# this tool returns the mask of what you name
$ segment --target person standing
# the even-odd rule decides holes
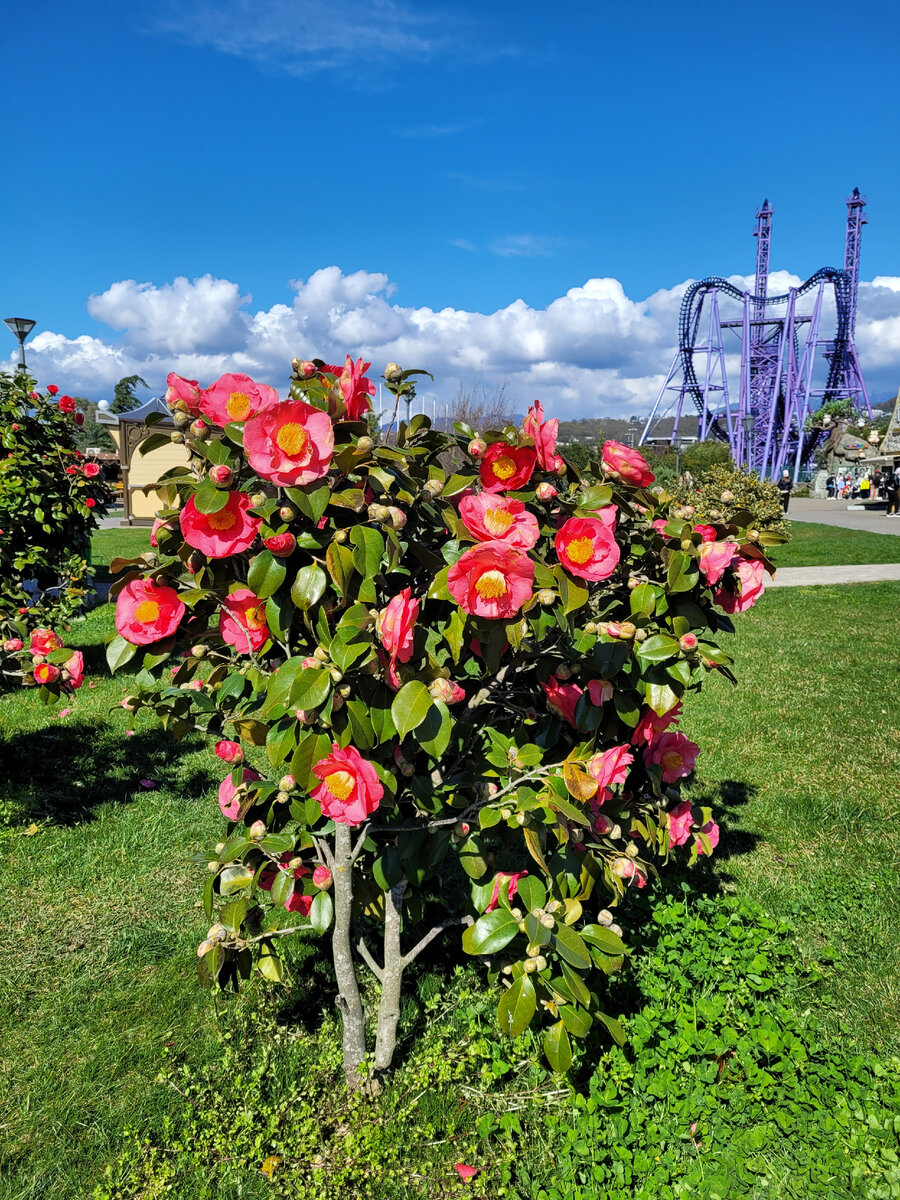
[[[784,470],[780,479],[776,485],[781,495],[783,510],[787,514],[792,487],[790,476],[788,471]]]
[[[883,484],[883,475],[880,468],[876,468],[872,480],[872,497],[877,499],[881,497],[881,493]]]
[[[826,492],[827,498],[835,498],[836,490],[836,477],[832,474],[826,478]]]
[[[887,509],[886,516],[891,517],[900,515],[900,472],[898,472],[898,466],[896,464],[889,475],[885,472],[885,479],[884,486],[886,491],[887,503]]]
[[[860,499],[864,502],[869,499],[870,491],[870,481],[868,473],[864,473],[859,482],[859,491]]]

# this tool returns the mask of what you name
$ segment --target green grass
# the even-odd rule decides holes
[[[85,649],[90,679],[61,718],[29,692],[0,699],[0,826],[0,1095],[0,1197],[5,1200],[86,1198],[113,1162],[109,1196],[228,1200],[272,1195],[339,1200],[512,1195],[552,1199],[667,1196],[678,1179],[682,1197],[720,1197],[879,1198],[896,1194],[864,1189],[888,1169],[869,1144],[857,1147],[858,1130],[880,1129],[885,1100],[868,1064],[848,1056],[900,1053],[900,895],[896,886],[900,742],[896,698],[900,681],[893,626],[900,584],[776,590],[736,623],[737,690],[718,678],[688,707],[687,731],[703,745],[693,796],[711,798],[724,831],[712,874],[693,879],[734,895],[678,909],[663,906],[656,935],[635,934],[635,944],[647,946],[635,984],[623,979],[612,994],[613,1011],[630,1012],[634,1052],[613,1053],[599,1040],[576,1077],[582,1093],[578,1102],[540,1068],[537,1047],[526,1039],[513,1046],[495,1033],[479,972],[454,976],[441,951],[419,976],[405,1009],[401,1073],[375,1108],[348,1111],[342,1094],[327,980],[302,944],[293,951],[297,1000],[227,1000],[220,1012],[234,1039],[220,1041],[211,1000],[196,984],[193,952],[207,925],[197,904],[201,870],[188,859],[222,830],[213,790],[219,764],[199,741],[177,747],[145,721],[127,738],[119,702],[128,679],[106,677],[101,645],[112,624],[108,607],[74,624],[69,643]],[[694,1042],[700,996],[725,1009],[707,1025],[743,1066],[720,1084],[711,1043]],[[770,1017],[791,1061],[809,1065],[771,1088],[772,1059],[758,1055]],[[856,1190],[830,1191],[825,1176],[850,1148],[867,1174]],[[272,1189],[257,1168],[271,1148],[288,1157],[294,1184]],[[115,531],[98,535],[109,558],[147,531]],[[484,1179],[464,1186],[454,1180],[452,1162],[484,1164]],[[704,1123],[702,1152],[684,1131],[692,1113]],[[762,1158],[765,1171],[745,1178],[743,1163]],[[616,1146],[628,1144],[628,1163],[618,1161]]]
[[[99,583],[109,582],[111,578],[108,569],[110,562],[116,557],[131,558],[138,556],[151,548],[149,543],[150,529],[146,527],[124,527],[96,531],[91,541],[92,563],[95,569],[95,580]]]
[[[794,521],[790,524],[791,540],[784,545],[773,548],[770,557],[776,567],[789,567],[829,565],[879,564],[900,562],[900,537],[892,535],[836,527],[817,523]]]

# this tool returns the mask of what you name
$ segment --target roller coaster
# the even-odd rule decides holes
[[[754,291],[742,290],[726,278],[710,277],[690,284],[683,297],[679,319],[679,347],[639,441],[676,443],[696,411],[698,437],[729,442],[734,461],[766,478],[777,478],[787,469],[796,483],[823,432],[808,420],[818,409],[834,401],[847,401],[849,411],[873,416],[855,344],[855,330],[861,233],[865,200],[856,188],[848,199],[843,270],[825,266],[800,285],[778,295],[768,295],[769,259],[773,210],[766,199],[757,213],[757,249]],[[663,439],[654,433],[661,421],[674,414],[674,427]],[[800,313],[804,296],[812,299],[811,311]]]

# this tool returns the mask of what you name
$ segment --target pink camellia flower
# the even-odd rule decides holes
[[[721,578],[725,570],[731,563],[734,556],[734,543],[713,541],[703,541],[698,550],[698,566],[706,581],[711,586],[717,584]]]
[[[391,599],[381,616],[379,635],[382,644],[393,662],[407,663],[413,652],[413,631],[420,607],[420,601],[412,599],[411,590],[408,586]]]
[[[246,551],[256,538],[261,522],[260,518],[248,514],[248,510],[252,505],[251,497],[242,491],[230,491],[225,506],[212,513],[203,513],[197,508],[193,495],[180,513],[180,525],[183,536],[188,545],[204,554],[209,558],[224,558]]]
[[[236,764],[242,762],[245,754],[239,742],[224,739],[217,742],[214,749],[215,754],[222,760],[229,764]]]
[[[657,518],[652,523],[652,527],[665,538],[671,537],[670,535],[665,533],[665,529],[668,523],[666,519],[662,518]]]
[[[487,448],[486,442],[479,438],[475,438],[470,441],[467,448],[469,454],[472,458],[479,459],[483,456]]]
[[[646,887],[647,877],[645,871],[631,859],[626,857],[620,857],[615,860],[612,867],[613,873],[619,878],[639,888]]]
[[[127,641],[136,645],[147,645],[167,637],[174,633],[186,610],[186,606],[172,587],[158,586],[149,579],[137,579],[129,582],[117,595],[115,621],[117,632]]]
[[[48,663],[40,663],[34,667],[33,675],[36,682],[40,684],[48,684],[57,681],[60,675],[60,669],[55,665]]]
[[[527,555],[516,550],[503,541],[496,540],[482,543],[465,552],[449,570],[447,580],[449,592],[462,610],[473,615],[497,619],[507,619],[514,616],[533,595],[534,565]]]
[[[94,508],[96,505],[96,501],[94,498],[88,497],[84,502],[86,506],[90,509]]]
[[[230,820],[237,820],[241,806],[241,798],[236,795],[236,789],[229,774],[223,779],[218,791],[218,803],[223,815]],[[242,782],[245,784],[256,781],[261,778],[258,773],[248,768],[244,768],[242,772]]]
[[[6,640],[3,645],[4,650],[9,653],[14,653],[20,651],[24,648],[24,642],[19,638],[12,638]]]
[[[319,761],[313,768],[313,773],[321,782],[319,786],[309,795],[320,804],[323,814],[341,824],[357,825],[378,808],[383,792],[374,764],[364,759],[351,744],[342,750],[336,742],[332,744],[332,753]]]
[[[706,835],[710,842],[712,850],[716,848],[720,839],[720,832],[718,824],[712,819],[700,828],[699,832]],[[698,836],[695,840],[695,845],[698,855],[704,855],[706,852]]]
[[[155,517],[151,530],[149,541],[152,548],[157,549],[158,545],[157,534],[159,530],[163,528],[170,530],[171,526],[168,521]]]
[[[535,493],[538,499],[545,502],[550,501],[558,495],[558,490],[552,485],[545,481],[541,481],[537,486]]]
[[[218,425],[223,427],[232,422],[243,422],[267,406],[279,403],[279,396],[275,389],[267,385],[255,383],[248,375],[225,373],[205,391],[199,410]]]
[[[244,445],[251,467],[262,478],[284,486],[300,486],[313,482],[327,474],[334,449],[333,425],[327,414],[302,401],[287,401],[263,409],[247,421],[244,430]]]
[[[219,615],[219,631],[224,641],[233,646],[240,652],[245,654],[259,650],[271,636],[266,621],[266,604],[248,588],[237,588],[224,599]]]
[[[69,715],[72,711],[71,707],[66,707],[59,711],[57,715],[59,719],[62,719]]]
[[[64,670],[67,676],[66,682],[73,690],[77,690],[83,686],[84,680],[84,659],[82,651],[74,651],[64,665]]]
[[[78,473],[78,469],[75,465],[71,465],[65,468],[65,473],[70,476],[74,475]]]
[[[668,731],[661,734],[657,739],[644,749],[644,761],[649,765],[660,766],[662,770],[662,779],[664,783],[672,783],[688,775],[694,768],[700,748],[681,732]]]
[[[234,479],[234,471],[226,464],[222,463],[213,465],[209,470],[209,478],[218,486],[229,487]]]
[[[100,468],[98,464],[93,462],[87,462],[84,466],[83,471],[84,475],[89,478],[94,478],[98,476],[100,472]]]
[[[68,413],[74,412],[76,407],[75,399],[67,395],[64,395],[59,398],[58,407],[61,412]]]
[[[199,415],[205,392],[199,388],[198,382],[189,380],[178,375],[173,372],[167,376],[167,389],[165,395],[165,402],[171,410],[179,400],[185,403],[190,414],[195,417]]]
[[[689,840],[693,819],[691,806],[688,801],[682,799],[668,814],[669,849],[685,844]]]
[[[714,602],[727,613],[732,614],[746,611],[753,606],[765,590],[765,568],[761,562],[736,555],[731,564],[736,576],[737,591],[733,590],[727,583],[719,588],[714,595]]]
[[[479,470],[483,489],[488,492],[520,489],[528,483],[533,473],[536,461],[536,451],[530,447],[514,447],[505,442],[497,442],[489,446],[482,457]]]
[[[610,504],[593,511],[593,516],[603,524],[610,532],[614,532],[619,509],[616,505]]]
[[[292,553],[296,546],[296,538],[291,532],[286,532],[281,534],[271,536],[263,539],[263,544],[271,553],[277,557],[288,557]]]
[[[29,647],[32,653],[46,655],[62,648],[63,644],[62,639],[53,631],[49,629],[39,628],[32,631],[30,636]]]
[[[615,441],[608,441],[602,446],[601,459],[602,467],[609,474],[632,486],[644,488],[654,482],[655,477],[647,462],[638,451]]]
[[[523,424],[523,433],[534,441],[538,463],[544,470],[551,471],[556,469],[556,444],[558,433],[558,419],[544,420],[544,411],[540,401],[536,399],[528,411]]]
[[[711,543],[716,541],[717,533],[714,527],[707,525],[701,524],[694,526],[694,532],[700,534],[703,543]]]
[[[632,744],[639,745],[643,742],[649,745],[681,717],[681,704],[680,702],[661,717],[650,708],[646,709],[634,730],[631,737]]]
[[[372,407],[369,397],[376,395],[376,385],[364,375],[372,364],[360,358],[355,362],[347,355],[345,365],[339,373],[339,384],[344,400],[347,418],[352,421],[359,421]]]
[[[588,682],[587,688],[591,701],[595,706],[600,706],[612,698],[614,690],[613,684],[610,681],[597,679],[593,679]]]
[[[309,916],[311,909],[313,899],[312,895],[307,895],[295,888],[285,903],[285,909],[290,912],[296,912],[303,916]]]
[[[481,1168],[475,1167],[461,1162],[454,1165],[454,1169],[458,1174],[462,1180],[466,1181],[474,1177],[480,1172]]]
[[[497,872],[494,878],[492,896],[484,912],[487,913],[495,910],[499,904],[501,889],[503,885],[508,883],[507,897],[511,903],[517,893],[518,881],[528,875],[527,870],[515,873]]]
[[[559,681],[555,675],[551,675],[549,681],[541,684],[546,696],[548,708],[572,726],[576,727],[575,711],[577,704],[583,693],[582,689],[576,683]]]
[[[326,890],[330,888],[333,880],[332,872],[327,866],[319,865],[314,868],[312,878],[313,885],[320,890]]]
[[[451,680],[439,677],[431,682],[427,688],[432,698],[441,700],[444,704],[451,705],[457,703],[466,697],[465,690],[460,686]]]
[[[486,492],[475,495],[467,495],[461,501],[459,507],[460,516],[467,530],[481,542],[502,541],[519,550],[529,550],[537,543],[540,533],[536,517],[527,510],[523,502],[516,499]]]
[[[606,791],[610,788],[624,783],[627,777],[629,766],[634,762],[634,757],[630,750],[628,744],[614,747],[594,755],[588,764],[589,773],[597,780],[600,791]]]
[[[611,576],[620,560],[620,550],[610,530],[602,521],[595,518],[569,518],[556,534],[555,547],[560,562],[569,573],[592,582],[603,580]]]

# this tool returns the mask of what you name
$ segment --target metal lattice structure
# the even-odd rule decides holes
[[[787,468],[795,482],[821,436],[821,430],[806,430],[807,418],[824,404],[841,399],[871,419],[871,410],[854,340],[864,199],[856,188],[848,199],[843,269],[823,267],[802,284],[776,296],[768,293],[769,257],[773,211],[766,199],[757,213],[756,273],[753,292],[743,291],[722,277],[710,277],[691,284],[683,297],[679,319],[679,347],[639,442],[679,439],[685,415],[697,415],[699,437],[728,441],[735,462],[757,471],[763,479],[777,477]],[[654,433],[662,420],[674,414],[674,429],[663,439]]]

